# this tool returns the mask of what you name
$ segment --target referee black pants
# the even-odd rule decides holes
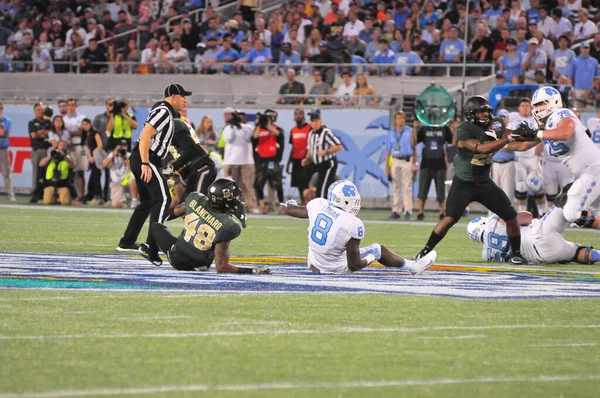
[[[325,161],[315,166],[315,170],[318,174],[318,180],[316,188],[316,197],[327,198],[328,189],[331,184],[335,181],[335,177],[337,172],[337,168],[338,164],[336,158],[331,160]]]
[[[134,244],[148,216],[150,216],[150,223],[155,222],[163,223],[167,215],[171,201],[170,193],[165,177],[160,173],[161,159],[150,151],[149,166],[152,172],[152,177],[149,183],[144,182],[141,178],[141,158],[137,145],[134,149],[130,158],[130,164],[132,172],[135,178],[139,193],[140,204],[136,207],[131,217],[123,237],[121,239],[120,244]],[[149,230],[147,241],[151,252],[158,250],[155,240]]]

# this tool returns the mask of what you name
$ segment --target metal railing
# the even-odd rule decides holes
[[[106,73],[120,73],[116,71],[109,72],[109,66],[126,67],[127,73],[192,74],[213,74],[217,73],[246,74],[264,74],[273,76],[284,75],[287,69],[294,69],[299,76],[312,76],[314,69],[325,70],[324,77],[325,81],[331,78],[330,74],[339,74],[344,70],[349,70],[352,74],[363,73],[380,76],[408,76],[460,77],[466,72],[473,76],[490,76],[495,74],[496,66],[492,63],[486,64],[476,63],[463,65],[451,63],[387,64],[357,64],[347,63],[329,64],[289,63],[283,64],[267,63],[261,64],[226,62],[219,62],[208,66],[202,62],[183,62],[161,61],[144,64],[137,62],[122,61],[120,62],[88,63],[92,66],[101,65],[107,68]],[[83,51],[79,48],[72,50],[77,52],[77,66],[80,66],[80,61]],[[64,64],[74,64],[76,61],[53,61],[53,65]],[[419,73],[407,73],[409,68],[422,68]],[[21,64],[33,64],[33,61],[15,61]],[[81,69],[77,67],[77,73],[81,73]]]

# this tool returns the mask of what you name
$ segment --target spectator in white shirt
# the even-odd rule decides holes
[[[540,15],[540,19],[537,24],[537,30],[543,32],[543,33],[545,37],[549,37],[551,33],[553,22],[552,18],[549,16],[547,7],[542,5],[539,9]]]
[[[349,14],[349,21],[345,25],[343,31],[343,36],[346,41],[350,35],[351,37],[351,32],[355,32],[356,35],[359,35],[361,31],[365,29],[364,23],[358,19],[356,12],[352,11]]]
[[[42,49],[39,45],[39,41],[35,40],[33,44],[34,48],[33,55],[32,53],[33,70],[38,73],[54,73],[54,67],[53,69],[52,59],[48,50]]]
[[[339,86],[335,94],[336,94],[338,103],[342,105],[353,105],[354,103],[353,95],[356,85],[351,79],[351,74],[349,71],[345,70],[342,74],[343,83]]]
[[[429,44],[433,44],[433,35],[435,31],[439,32],[436,28],[436,22],[434,21],[430,21],[428,22],[427,23],[426,28],[422,33],[422,39]]]
[[[176,38],[173,41],[173,48],[165,55],[168,60],[170,64],[166,66],[169,70],[173,70],[177,73],[189,71],[190,67],[189,60],[190,62],[188,50],[182,47],[180,39]]]
[[[71,21],[71,29],[68,30],[66,34],[66,39],[65,44],[69,47],[73,46],[72,45],[72,40],[71,38],[73,33],[78,33],[82,39],[83,37],[84,41],[87,36],[87,32],[84,29],[80,27],[80,20],[77,18],[72,18]]]
[[[256,32],[258,36],[262,41],[263,42],[265,47],[271,47],[272,39],[272,34],[269,30],[265,29],[265,20],[263,19],[257,19],[256,22]]]
[[[141,53],[141,62],[142,66],[146,68],[147,73],[154,73],[159,67],[162,57],[162,51],[158,47],[158,40],[152,38],[148,43],[145,48]]]
[[[98,37],[97,27],[97,23],[95,19],[91,18],[87,20],[87,25],[88,31],[84,37],[85,37],[85,44],[88,45],[90,39],[100,39],[100,37]]]
[[[567,19],[563,17],[562,9],[556,8],[552,10],[552,16],[553,22],[551,30],[551,34],[550,39],[554,41],[558,39],[560,36],[565,35],[570,36],[572,31],[572,26],[571,22]]]
[[[591,38],[594,34],[598,32],[597,26],[589,19],[588,14],[588,10],[584,8],[579,10],[578,14],[580,22],[576,24],[573,33],[573,38],[575,41],[587,39]]]

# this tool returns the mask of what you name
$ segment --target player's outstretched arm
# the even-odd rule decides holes
[[[515,141],[508,144],[505,148],[506,150],[510,151],[514,151],[518,152],[522,151],[526,151],[536,146],[541,142],[536,140],[537,141]]]
[[[471,151],[475,154],[486,154],[493,153],[499,150],[509,143],[507,136],[502,138],[484,143],[477,139],[461,140],[458,141],[458,148],[465,148]]]
[[[219,273],[230,273],[249,274],[253,273],[258,274],[270,274],[270,269],[266,266],[261,266],[253,268],[239,267],[229,264],[230,255],[229,248],[230,241],[226,242],[220,242],[215,245],[215,257],[216,271]]]
[[[309,218],[308,212],[305,206],[298,205],[295,200],[289,200],[285,203],[281,203],[280,206],[285,210],[285,214],[297,218],[305,219]]]

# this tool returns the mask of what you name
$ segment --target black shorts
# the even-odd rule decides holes
[[[441,202],[445,200],[445,193],[446,168],[421,168],[419,175],[419,187],[418,198],[421,200],[426,200],[430,187],[432,179],[435,183],[436,191],[436,197],[438,202]]]
[[[455,176],[452,182],[452,185],[447,198],[446,215],[452,217],[456,222],[460,219],[467,206],[472,202],[478,202],[485,206],[485,207],[505,220],[512,220],[517,216],[517,212],[513,207],[510,200],[504,191],[491,180],[476,183],[462,180]]]

